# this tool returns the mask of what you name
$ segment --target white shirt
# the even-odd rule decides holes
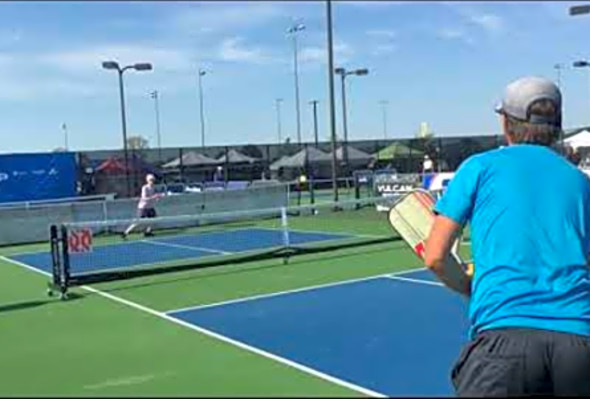
[[[138,209],[146,209],[154,208],[155,203],[157,199],[155,196],[156,192],[154,187],[147,184],[142,187],[141,193],[141,197],[138,204]]]

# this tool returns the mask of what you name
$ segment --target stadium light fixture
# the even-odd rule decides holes
[[[119,69],[119,65],[117,62],[111,61],[106,61],[102,63],[102,67],[105,69]]]
[[[590,13],[590,5],[579,5],[577,6],[571,6],[569,9],[569,14],[570,16],[574,16],[586,14]]]
[[[138,71],[151,71],[152,69],[152,65],[149,63],[138,63],[133,65],[133,68]]]
[[[350,75],[363,76],[368,74],[368,68],[362,68],[348,71],[342,67],[338,67],[334,69],[334,74],[340,75],[341,79],[342,103],[343,132],[344,133],[343,154],[343,159],[345,164],[348,165],[348,133],[347,122],[346,99],[346,92],[345,81],[346,77]]]

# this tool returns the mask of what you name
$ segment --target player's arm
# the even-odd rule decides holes
[[[149,196],[147,193],[147,188],[145,185],[142,189],[141,195],[143,199],[148,200],[154,200],[158,199],[162,197],[162,194],[160,193],[154,193],[154,195]]]
[[[425,251],[425,263],[446,286],[464,295],[470,295],[471,278],[466,272],[466,265],[459,266],[451,257],[452,245],[459,236],[463,227],[470,218],[474,206],[479,179],[482,172],[482,166],[477,157],[471,157],[462,164],[450,182],[445,192],[435,206],[434,210],[437,215],[434,222],[427,240]]]
[[[451,252],[452,246],[459,236],[463,227],[454,220],[444,216],[436,215],[435,219],[426,243],[425,260],[425,264],[446,286],[455,291],[466,296],[470,296],[471,290],[471,279],[466,273],[463,268],[457,268],[456,262],[451,259]]]

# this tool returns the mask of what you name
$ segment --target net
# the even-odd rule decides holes
[[[46,255],[45,262],[52,262],[53,280],[53,289],[63,293],[67,292],[68,287],[106,281],[125,279],[181,270],[238,263],[271,258],[282,258],[285,263],[292,257],[302,254],[312,254],[388,242],[399,239],[388,223],[386,213],[376,210],[383,198],[372,198],[363,200],[290,207],[278,207],[266,209],[154,218],[68,223],[52,229],[52,252],[50,257]],[[18,260],[29,264],[42,263],[44,259],[38,254],[29,254]],[[121,235],[131,224],[135,225],[133,232],[124,239]]]
[[[47,203],[32,205],[28,207],[0,207],[0,217],[3,223],[0,232],[0,245],[9,245],[42,242],[46,242],[48,226],[55,224],[77,222],[90,222],[98,220],[108,220],[126,219],[134,217],[136,213],[138,198],[98,201]],[[236,190],[205,191],[197,193],[174,195],[169,195],[161,199],[156,206],[159,216],[191,215],[224,212],[236,209],[258,209],[285,206],[288,200],[288,187],[283,184],[267,184]]]

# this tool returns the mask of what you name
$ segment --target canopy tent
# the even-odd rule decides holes
[[[220,163],[214,159],[208,157],[204,155],[191,151],[184,154],[180,157],[169,162],[163,165],[163,168],[167,169],[171,169],[178,168],[182,165],[183,167],[206,166],[218,165]]]
[[[370,154],[364,152],[349,145],[348,148],[348,157],[349,161],[363,162],[367,162],[371,160],[374,156]],[[336,154],[337,160],[342,161],[344,158],[344,147],[342,146],[336,150]]]
[[[124,174],[126,171],[124,159],[121,159],[117,157],[110,157],[98,165],[94,170],[96,173],[109,174]],[[159,171],[152,165],[144,161],[140,158],[136,156],[129,157],[128,166],[129,173],[151,173],[155,175],[159,175]]]
[[[326,162],[331,162],[332,156],[314,147],[308,147],[289,157],[285,156],[276,161],[270,166],[271,170],[276,170],[280,168],[304,168],[308,164]]]
[[[424,156],[425,152],[408,146],[402,143],[396,142],[382,149],[373,155],[379,160],[392,160],[400,157],[404,158],[411,157],[420,157]]]
[[[277,170],[280,168],[288,167],[289,162],[288,162],[291,157],[285,155],[271,164],[270,167],[271,170]]]
[[[228,160],[226,162],[226,156],[225,154],[219,157],[217,160],[218,163],[253,163],[259,160],[241,153],[234,149],[228,150],[227,156]]]
[[[582,130],[582,131],[572,136],[571,136],[564,140],[565,143],[575,149],[582,147],[590,147],[590,131],[586,130]]]

